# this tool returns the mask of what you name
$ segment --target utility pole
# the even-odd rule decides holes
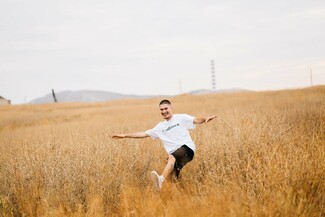
[[[313,81],[312,72],[312,68],[310,68],[310,76],[311,88],[313,85]]]
[[[52,93],[53,97],[55,103],[57,103],[57,99],[55,95],[54,89],[52,89]]]
[[[179,80],[179,89],[181,95],[182,93],[182,83],[180,78]]]
[[[214,60],[211,60],[211,83],[212,91],[215,91],[216,89],[215,75]]]

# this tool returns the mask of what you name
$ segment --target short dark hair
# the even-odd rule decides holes
[[[166,99],[162,100],[159,104],[159,106],[163,104],[166,104],[171,105],[171,102],[169,100]]]

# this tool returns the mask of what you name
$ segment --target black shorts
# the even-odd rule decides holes
[[[182,146],[172,153],[170,154],[173,155],[175,157],[176,161],[174,167],[174,175],[176,176],[177,180],[180,172],[180,171],[183,167],[184,166],[193,159],[194,155],[194,151],[192,149],[185,145]]]

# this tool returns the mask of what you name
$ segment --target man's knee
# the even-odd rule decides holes
[[[176,161],[176,159],[173,155],[169,155],[168,159],[168,163],[173,164],[174,165]]]

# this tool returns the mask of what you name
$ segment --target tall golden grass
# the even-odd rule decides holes
[[[266,92],[251,92],[192,96],[184,95],[172,98],[174,113],[186,113],[196,116],[207,116],[217,114],[218,118],[191,131],[191,135],[197,146],[197,151],[193,161],[183,168],[179,183],[165,183],[161,192],[157,193],[152,189],[148,175],[151,170],[163,171],[167,157],[161,142],[149,138],[139,139],[111,140],[111,136],[116,133],[143,131],[155,126],[161,119],[158,107],[159,99],[133,100],[124,100],[104,103],[29,105],[0,107],[0,216],[316,216],[325,216],[325,85],[312,88]]]

